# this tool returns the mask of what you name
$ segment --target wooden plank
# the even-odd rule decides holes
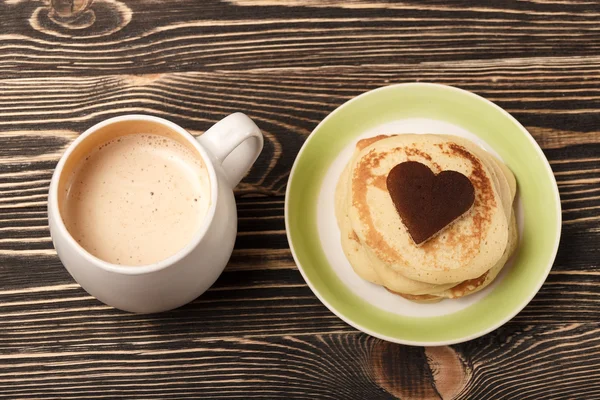
[[[599,4],[591,1],[563,3],[543,1],[499,2],[484,5],[468,1],[423,3],[419,2],[363,1],[253,1],[182,0],[167,4],[151,0],[124,1],[114,0],[96,0],[84,22],[62,22],[52,18],[48,4],[21,0],[0,2],[0,41],[0,72],[4,77],[52,75],[73,76],[87,75],[207,70],[247,70],[251,68],[274,68],[396,64],[400,62],[414,64],[434,61],[481,60],[563,56],[575,61],[573,57],[597,56],[599,43],[597,22],[600,12]]]
[[[113,338],[115,331],[105,331],[78,343],[58,343],[49,339],[46,343],[24,342],[0,354],[0,398],[17,399],[34,397],[41,399],[76,398],[118,398],[134,396],[138,398],[223,398],[386,399],[444,399],[501,398],[540,399],[597,398],[600,374],[597,368],[600,352],[600,327],[596,324],[532,325],[510,324],[485,337],[463,345],[448,347],[417,348],[392,344],[341,327],[339,332],[285,336],[270,335],[204,339],[183,336],[164,320],[144,316],[141,329],[154,331],[152,338]],[[189,332],[203,331],[204,325],[199,322],[185,328]]]

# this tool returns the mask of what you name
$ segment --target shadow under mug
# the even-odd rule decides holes
[[[179,126],[162,118],[143,115],[127,115],[109,119],[94,126],[86,131],[73,142],[61,158],[54,172],[50,186],[48,202],[48,214],[51,237],[60,260],[76,281],[90,294],[106,304],[127,311],[141,313],[151,313],[169,310],[186,304],[205,292],[217,279],[225,267],[232,253],[237,231],[237,213],[233,190],[258,157],[263,147],[263,137],[259,129],[251,119],[242,113],[234,113],[221,120],[200,136],[196,138]],[[61,217],[59,191],[65,187],[68,177],[64,173],[66,163],[76,163],[88,153],[85,149],[87,143],[115,137],[115,132],[134,133],[148,133],[147,127],[168,132],[195,149],[202,158],[208,170],[211,189],[211,204],[204,221],[189,243],[173,256],[153,264],[141,266],[122,266],[109,263],[94,256],[81,247],[68,231]],[[145,132],[129,131],[138,124],[144,126]]]

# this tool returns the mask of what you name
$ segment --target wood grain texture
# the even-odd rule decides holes
[[[597,56],[599,44],[597,26],[600,10],[596,2],[574,2],[567,4],[533,1],[499,1],[487,6],[465,0],[450,3],[439,1],[424,4],[419,1],[331,1],[321,2],[279,1],[207,1],[182,0],[164,5],[152,0],[119,1],[115,0],[97,0],[93,7],[96,22],[85,29],[69,29],[53,21],[43,1],[12,1],[2,4],[0,19],[6,55],[0,59],[0,70],[7,76],[50,72],[54,75],[96,75],[100,73],[163,72],[171,68],[181,71],[228,69],[236,70],[377,64],[412,63],[465,60],[492,60],[500,58],[561,57]]]
[[[517,2],[349,0],[236,0],[220,1],[98,0],[75,17],[58,15],[45,0],[0,0],[0,399],[78,399],[101,398],[180,399],[193,398],[340,399],[600,399],[600,29],[600,4],[596,1],[530,0]],[[542,147],[554,170],[561,196],[564,224],[560,251],[549,278],[533,301],[507,325],[481,338],[455,346],[419,348],[389,344],[356,331],[327,310],[311,292],[295,267],[284,232],[284,192],[290,168],[306,137],[325,116],[348,99],[376,87],[415,80],[460,86],[498,103],[525,125]],[[58,260],[49,237],[46,204],[50,176],[62,152],[82,131],[105,118],[139,111],[171,119],[196,135],[234,110],[245,112],[262,128],[266,140],[264,153],[237,190],[239,232],[232,260],[213,288],[191,304],[168,313],[141,316],[123,313],[97,302],[74,282]]]
[[[162,317],[136,317],[140,330],[153,333],[144,337],[134,332],[123,331],[112,324],[84,343],[38,343],[33,339],[22,345],[20,354],[3,354],[0,358],[1,369],[0,378],[1,398],[11,399],[28,396],[46,399],[73,398],[246,398],[257,397],[272,398],[375,399],[506,398],[539,399],[542,392],[550,398],[581,398],[582,392],[593,397],[600,381],[599,371],[582,371],[580,361],[584,357],[590,364],[598,361],[591,355],[599,345],[599,327],[595,324],[574,324],[545,327],[534,325],[507,326],[485,337],[459,347],[417,348],[387,343],[345,328],[333,333],[231,337],[226,333],[217,338],[198,335],[206,325],[200,317],[183,328],[173,323],[179,317],[166,315]],[[201,311],[187,306],[179,312]]]

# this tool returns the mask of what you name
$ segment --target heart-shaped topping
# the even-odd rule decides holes
[[[429,167],[421,163],[413,161],[409,161],[398,164],[389,172],[386,182],[388,190],[395,207],[414,242],[418,245],[428,240],[465,213],[472,207],[475,199],[474,187],[470,180],[464,175],[456,171],[443,171],[436,176]]]

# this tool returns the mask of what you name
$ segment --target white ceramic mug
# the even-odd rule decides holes
[[[235,113],[218,122],[202,135],[195,138],[178,125],[158,117],[139,115],[130,115],[113,118],[100,123],[87,130],[74,141],[59,161],[52,178],[49,191],[48,210],[50,233],[59,258],[72,276],[86,291],[104,303],[126,311],[142,313],[151,313],[169,310],[188,303],[203,293],[214,283],[225,267],[232,253],[237,231],[237,213],[233,190],[258,157],[263,147],[263,136],[252,120],[242,113]],[[203,223],[190,242],[176,254],[158,263],[134,267],[111,264],[95,257],[78,244],[68,231],[61,216],[58,194],[59,186],[65,164],[85,139],[94,135],[102,135],[109,125],[133,121],[154,124],[175,133],[194,147],[202,157],[209,172],[211,187],[211,205]]]

